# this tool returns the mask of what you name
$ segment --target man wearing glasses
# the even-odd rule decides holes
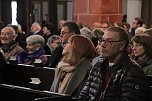
[[[62,53],[64,44],[66,44],[67,43],[69,38],[73,35],[78,34],[80,34],[80,31],[78,26],[75,22],[71,21],[67,22],[65,22],[62,26],[60,35],[62,43],[60,44],[62,45],[60,45],[55,49],[51,55],[51,58],[50,58],[48,66],[52,68],[56,68],[56,66],[62,57]]]
[[[105,59],[94,65],[92,69],[88,78],[88,80],[85,85],[80,94],[80,98],[81,98],[88,101],[147,101],[146,96],[148,88],[146,77],[146,76],[142,70],[137,64],[130,60],[126,51],[128,46],[129,40],[126,32],[122,28],[118,27],[109,27],[105,32],[99,44],[101,47],[101,56]]]

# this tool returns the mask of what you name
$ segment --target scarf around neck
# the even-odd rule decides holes
[[[59,62],[55,71],[55,79],[57,80],[56,83],[57,83],[55,87],[56,91],[56,92],[60,93],[65,94],[70,81],[71,81],[72,75],[73,77],[74,72],[79,64],[86,58],[82,58],[78,63],[77,65],[73,66],[72,66],[69,64],[62,61]]]

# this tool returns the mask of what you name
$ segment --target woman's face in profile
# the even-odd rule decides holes
[[[37,51],[38,49],[37,45],[33,45],[31,42],[27,42],[27,44],[26,49],[27,49],[29,54],[31,54]]]
[[[138,57],[143,56],[145,53],[144,47],[140,44],[133,41],[133,47],[132,48],[135,56]]]
[[[72,50],[72,46],[71,42],[67,42],[64,46],[64,48],[62,54],[65,55],[70,54],[70,53]]]

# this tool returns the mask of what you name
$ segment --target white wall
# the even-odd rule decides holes
[[[128,0],[127,5],[127,20],[130,24],[132,28],[132,23],[134,18],[137,17],[141,17],[141,8],[142,0]]]
[[[68,20],[72,21],[73,19],[73,2],[71,1],[69,2],[67,2],[67,20]]]
[[[123,0],[122,3],[122,11],[123,15],[126,14],[127,14],[127,4],[128,0]]]

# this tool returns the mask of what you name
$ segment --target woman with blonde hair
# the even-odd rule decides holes
[[[63,94],[69,94],[73,96],[78,96],[79,93],[87,77],[88,72],[89,72],[92,67],[91,62],[92,59],[97,55],[96,50],[92,42],[87,38],[83,36],[79,35],[73,35],[68,41],[68,42],[65,46],[62,53],[63,54],[63,58],[62,59],[58,64],[56,69],[55,70],[55,74],[53,83],[51,89],[51,91]]]

